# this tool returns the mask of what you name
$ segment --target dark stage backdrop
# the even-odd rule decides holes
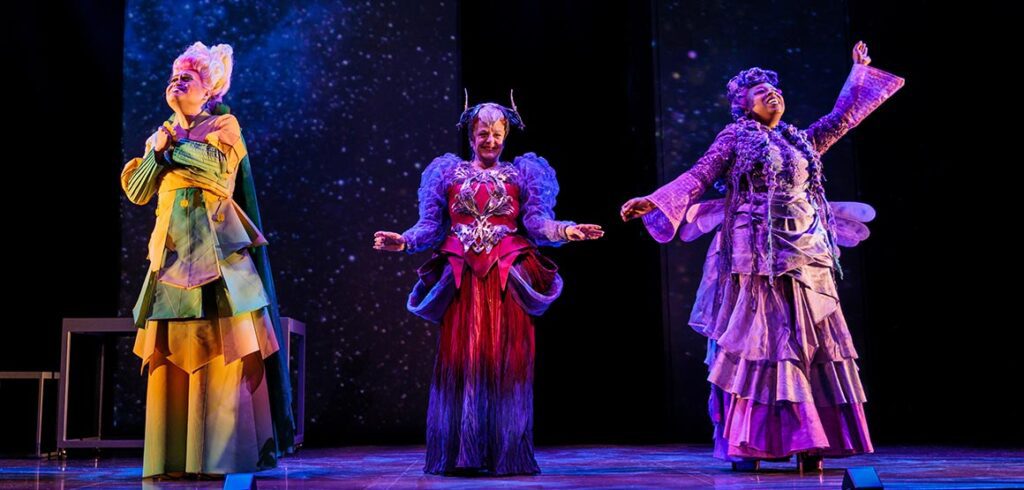
[[[701,0],[663,0],[655,3],[660,181],[664,183],[694,163],[729,119],[724,83],[739,70],[754,65],[777,70],[787,98],[786,120],[803,128],[830,110],[849,70],[851,46],[860,39],[869,43],[874,65],[907,78],[907,86],[824,155],[829,199],[866,201],[878,210],[871,237],[853,249],[842,249],[846,278],[838,283],[843,309],[860,355],[860,367],[868,398],[866,411],[876,445],[919,443],[1024,446],[1024,425],[1000,405],[1024,371],[1017,348],[1021,339],[1011,304],[1001,245],[1010,219],[997,201],[1002,185],[987,162],[999,162],[1005,145],[982,133],[1003,115],[983,112],[1000,106],[988,103],[991,79],[970,53],[987,52],[995,45],[987,34],[967,39],[950,34],[963,29],[985,29],[999,15],[983,8],[944,8],[933,2],[810,2],[779,0],[726,6]],[[708,241],[709,237],[694,243],[675,243],[664,248],[665,319],[672,433],[684,440],[706,439],[704,341],[686,326]],[[965,54],[966,58],[949,59],[951,40]],[[952,91],[964,97],[957,102],[944,104],[944,95]]]
[[[974,58],[951,58],[950,40],[966,52],[981,53],[989,47],[983,39],[951,36],[963,26],[991,18],[991,13],[939,7],[932,2],[822,4],[777,0],[726,10],[709,2],[674,0],[610,4],[565,0],[492,3],[320,2],[298,7],[282,2],[215,4],[184,1],[173,15],[155,3],[69,2],[47,10],[19,4],[17,31],[27,51],[16,109],[27,121],[14,136],[40,156],[8,167],[18,182],[30,182],[50,202],[10,214],[13,251],[7,277],[17,279],[6,353],[0,360],[2,370],[57,369],[61,317],[127,315],[145,270],[145,246],[153,210],[127,205],[116,184],[120,167],[167,114],[161,93],[172,59],[194,40],[233,43],[238,63],[229,100],[249,141],[283,312],[306,322],[310,331],[307,442],[319,445],[421,441],[435,329],[403,311],[416,266],[427,257],[374,254],[368,240],[375,229],[402,230],[413,222],[419,170],[437,153],[465,150],[465,137],[454,130],[465,85],[472,101],[505,101],[512,87],[529,129],[511,135],[507,157],[533,150],[549,158],[562,182],[559,217],[607,225],[607,239],[550,251],[566,279],[566,293],[538,323],[536,430],[538,443],[708,441],[702,340],[685,325],[707,241],[658,246],[634,223],[618,224],[615,210],[624,199],[647,192],[690,166],[728,119],[721,87],[738,70],[754,64],[779,70],[791,106],[786,119],[804,126],[829,109],[849,66],[849,49],[858,38],[869,42],[876,65],[907,77],[907,86],[825,157],[831,197],[871,202],[879,212],[871,238],[844,256],[848,277],[839,287],[860,354],[872,431],[878,443],[1023,444],[1011,399],[1021,369],[1008,268],[1015,249],[1005,241],[1013,220],[988,225],[989,198],[1013,187],[999,178],[1008,158],[985,130],[997,115],[971,113],[998,78],[961,75]],[[141,429],[143,378],[124,338],[114,351],[122,368],[110,374],[105,434],[138,435]],[[68,205],[69,212],[55,217],[44,208]]]
[[[739,71],[756,65],[777,71],[787,99],[786,121],[803,129],[831,110],[851,66],[847,6],[842,2],[820,4],[804,9],[793,8],[799,2],[769,2],[739,6],[707,1],[671,0],[658,3],[656,16],[658,73],[659,182],[667,183],[687,169],[704,153],[720,130],[731,121],[725,83]],[[702,267],[713,232],[689,244],[677,240],[663,248],[666,338],[670,361],[672,421],[673,430],[687,440],[711,438],[710,424],[692,424],[706,413],[708,391],[704,361],[706,339],[692,330],[687,323],[701,277]],[[859,200],[859,177],[851,138],[844,138],[822,158],[826,169],[828,197],[832,201]],[[862,324],[862,255],[860,249],[842,249],[845,279],[838,284],[844,312],[858,348],[870,331]],[[878,61],[877,66],[887,68],[884,47],[871,42],[870,47]],[[721,193],[711,188],[705,199],[724,197]],[[874,165],[890,165],[894,162],[878,161]],[[882,113],[891,109],[883,105]]]
[[[671,440],[664,428],[668,415],[662,326],[659,248],[635,223],[623,224],[617,216],[621,202],[656,185],[654,134],[654,93],[650,5],[643,2],[605,2],[527,0],[512,2],[462,2],[461,7],[462,74],[472,99],[493,99],[507,104],[508,90],[513,88],[527,130],[511,134],[506,151],[512,156],[531,150],[547,158],[556,170],[562,187],[556,212],[560,218],[603,225],[608,233],[599,241],[569,244],[546,252],[559,264],[565,283],[564,294],[537,323],[535,426],[538,443],[629,442],[637,443]]]

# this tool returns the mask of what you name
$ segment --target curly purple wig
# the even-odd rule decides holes
[[[763,83],[769,83],[778,88],[778,75],[775,71],[769,70],[765,70],[759,67],[753,67],[740,72],[729,81],[727,85],[727,92],[731,107],[731,112],[735,121],[745,116],[746,110],[746,96],[747,92],[750,88]]]

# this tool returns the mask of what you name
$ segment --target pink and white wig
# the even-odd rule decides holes
[[[185,70],[192,70],[199,74],[200,80],[204,88],[210,92],[210,98],[206,103],[204,108],[212,111],[223,99],[230,87],[233,64],[233,50],[231,46],[226,44],[220,44],[209,48],[201,42],[197,42],[192,45],[174,61],[172,68],[172,74]]]

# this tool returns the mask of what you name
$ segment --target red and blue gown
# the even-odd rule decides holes
[[[538,246],[558,246],[565,241],[565,228],[575,223],[555,220],[553,210],[558,190],[554,171],[544,159],[529,152],[510,163],[504,161],[482,170],[450,153],[437,158],[425,169],[419,191],[419,222],[403,234],[409,253],[432,249],[433,256],[418,270],[419,280],[409,297],[408,310],[441,326],[430,392],[427,423],[426,473],[438,474],[478,473],[496,475],[535,474],[540,471],[534,456],[532,403],[535,348],[533,317],[541,315],[560,294],[563,283],[554,264],[538,252]]]

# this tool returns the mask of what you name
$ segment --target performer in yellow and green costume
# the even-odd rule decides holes
[[[279,352],[283,335],[263,236],[248,155],[238,121],[221,101],[229,88],[234,54],[230,45],[209,47],[197,42],[175,60],[165,96],[174,114],[147,140],[144,156],[126,163],[120,181],[129,201],[143,206],[157,195],[156,223],[149,244],[150,267],[133,314],[139,329],[134,350],[148,369],[148,379],[143,476],[219,475],[255,471],[275,466],[277,457],[292,449],[294,433],[286,355]]]

